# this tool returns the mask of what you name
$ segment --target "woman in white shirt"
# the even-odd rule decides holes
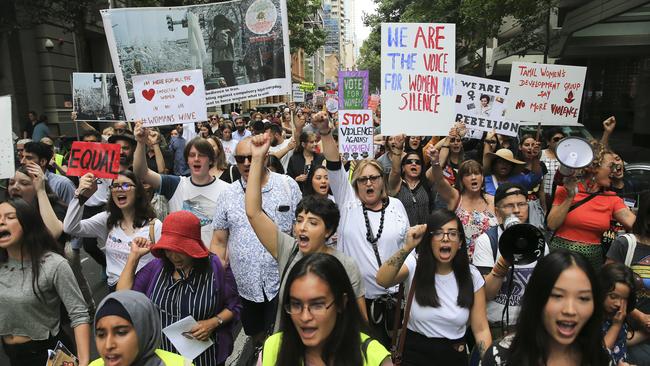
[[[418,225],[409,229],[405,245],[381,266],[377,274],[377,283],[387,288],[405,280],[409,289],[414,288],[414,295],[406,331],[403,365],[459,365],[468,363],[466,346],[464,338],[467,324],[471,326],[478,351],[482,355],[492,342],[487,320],[484,281],[478,270],[469,263],[462,224],[454,212],[444,209],[438,209],[431,214],[426,225]],[[418,259],[409,254],[419,244]]]
[[[110,186],[110,198],[107,203],[107,211],[99,213],[87,219],[82,220],[84,201],[96,191],[95,178],[90,172],[79,179],[79,187],[75,193],[75,198],[70,202],[64,222],[64,231],[71,235],[83,237],[96,237],[100,242],[104,242],[107,262],[106,273],[108,280],[109,291],[114,291],[130,252],[130,242],[137,237],[144,237],[153,242],[157,241],[161,233],[162,223],[157,219],[143,186],[131,171],[122,171]],[[154,258],[148,254],[139,261],[138,270]]]

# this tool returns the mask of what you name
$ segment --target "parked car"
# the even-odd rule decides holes
[[[631,181],[636,189],[639,191],[646,191],[650,190],[650,162],[643,162],[639,163],[630,163],[625,165],[625,178]]]

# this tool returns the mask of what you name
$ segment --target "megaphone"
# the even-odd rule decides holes
[[[526,223],[521,223],[515,215],[510,215],[504,222],[504,231],[499,240],[499,250],[501,255],[510,263],[517,265],[526,265],[535,262],[544,255],[545,249],[545,239],[543,234],[536,226]]]
[[[561,174],[565,176],[574,176],[577,170],[584,168],[591,164],[595,156],[592,146],[586,139],[578,137],[570,136],[559,141],[555,149],[556,156],[558,161],[561,165],[559,169]]]

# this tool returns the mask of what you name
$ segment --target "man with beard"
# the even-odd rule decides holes
[[[122,134],[115,134],[109,137],[108,143],[116,143],[120,145],[120,171],[132,169],[134,152],[137,143],[134,137],[126,131]]]
[[[517,184],[507,182],[499,185],[495,193],[494,201],[495,205],[495,211],[499,224],[491,228],[476,239],[474,252],[471,263],[476,266],[482,274],[485,280],[488,320],[493,339],[502,338],[502,330],[512,330],[517,321],[520,308],[520,302],[531,274],[537,262],[525,265],[517,266],[512,270],[509,263],[501,256],[498,247],[498,241],[504,231],[504,222],[510,217],[515,218],[521,223],[528,223],[528,205],[525,187]],[[503,317],[506,306],[509,306],[507,324],[501,324],[507,320]],[[545,255],[549,248],[545,246]],[[508,280],[512,277],[512,283]]]
[[[251,131],[246,129],[246,123],[242,117],[236,117],[234,121],[236,130],[232,134],[232,139],[236,141],[240,141],[247,137],[251,136],[252,135]]]
[[[271,146],[269,150],[269,154],[273,155],[279,159],[282,165],[284,170],[286,171],[290,159],[293,154],[293,151],[296,146],[295,140],[293,138],[289,139],[284,138],[283,129],[280,125],[273,123],[270,126],[271,142]],[[297,127],[296,129],[298,137],[301,133],[302,127],[299,131]]]

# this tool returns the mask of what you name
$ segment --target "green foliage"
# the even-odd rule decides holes
[[[299,49],[303,49],[307,57],[311,56],[320,48],[324,46],[326,38],[326,32],[315,24],[311,23],[321,4],[321,0],[287,0],[288,18],[290,38],[291,53],[295,52]]]

